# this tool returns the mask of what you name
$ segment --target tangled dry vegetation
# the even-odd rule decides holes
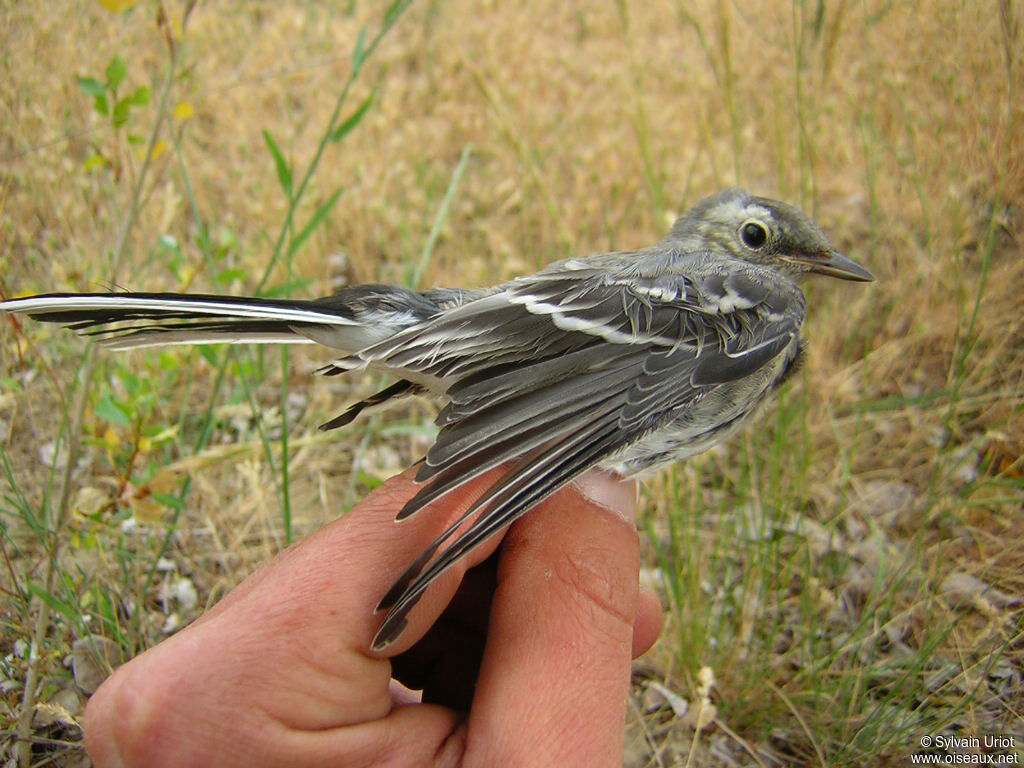
[[[1021,220],[1024,202],[1021,2],[774,2],[515,3],[438,0],[414,2],[367,63],[345,106],[346,115],[375,93],[362,121],[341,142],[329,144],[296,214],[297,229],[340,188],[338,201],[291,258],[270,259],[288,208],[264,131],[301,173],[311,160],[351,66],[357,32],[380,21],[374,3],[202,3],[184,24],[181,4],[148,2],[122,15],[82,3],[4,2],[0,23],[0,285],[3,294],[107,288],[322,294],[347,281],[486,285],[572,254],[642,246],[663,235],[674,213],[718,187],[736,184],[807,207],[843,250],[879,276],[872,286],[811,284],[808,364],[759,425],[732,444],[657,477],[645,490],[648,577],[663,593],[669,620],[661,643],[637,666],[626,758],[627,765],[903,765],[925,734],[1024,734],[1022,454],[1024,450]],[[5,319],[0,334],[0,437],[4,472],[0,729],[14,755],[14,731],[23,737],[22,764],[75,764],[84,671],[64,666],[77,638],[102,634],[111,656],[138,653],[191,619],[286,544],[337,515],[430,444],[430,405],[414,403],[324,439],[314,427],[375,382],[313,379],[318,353],[295,349],[285,367],[276,351],[172,350],[82,358],[85,344],[68,333]],[[65,492],[69,433],[81,438]],[[98,96],[128,103],[114,116],[97,109]]]

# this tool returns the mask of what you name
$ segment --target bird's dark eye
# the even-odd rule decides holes
[[[766,242],[768,238],[768,232],[764,225],[755,221],[749,221],[742,226],[740,231],[741,239],[746,246],[754,250],[761,248]]]

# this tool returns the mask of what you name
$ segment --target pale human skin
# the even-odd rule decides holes
[[[192,625],[118,669],[91,698],[84,719],[85,742],[96,768],[348,766],[621,766],[629,661],[651,647],[660,631],[661,611],[655,595],[638,589],[639,549],[635,527],[636,487],[594,470],[542,503],[502,535],[486,542],[443,576],[411,614],[408,628],[393,645],[378,654],[368,649],[380,619],[372,608],[397,574],[503,470],[480,477],[398,526],[393,516],[416,491],[411,470],[391,479],[346,515],[289,549],[247,580]],[[393,678],[424,690],[423,703]]]

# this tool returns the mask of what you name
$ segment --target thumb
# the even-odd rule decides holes
[[[638,603],[639,546],[633,520],[636,508],[636,484],[619,481],[606,474],[592,471],[533,510],[513,527],[504,540],[485,655],[469,722],[466,759],[469,764],[596,766],[621,764],[623,733],[634,625]]]

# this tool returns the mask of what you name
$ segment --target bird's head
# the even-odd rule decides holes
[[[742,189],[728,189],[700,201],[675,223],[667,239],[689,250],[698,250],[717,247],[744,261],[772,266],[796,279],[807,273],[817,273],[853,281],[870,281],[875,278],[868,270],[836,251],[823,231],[799,209],[786,203],[751,195]]]

